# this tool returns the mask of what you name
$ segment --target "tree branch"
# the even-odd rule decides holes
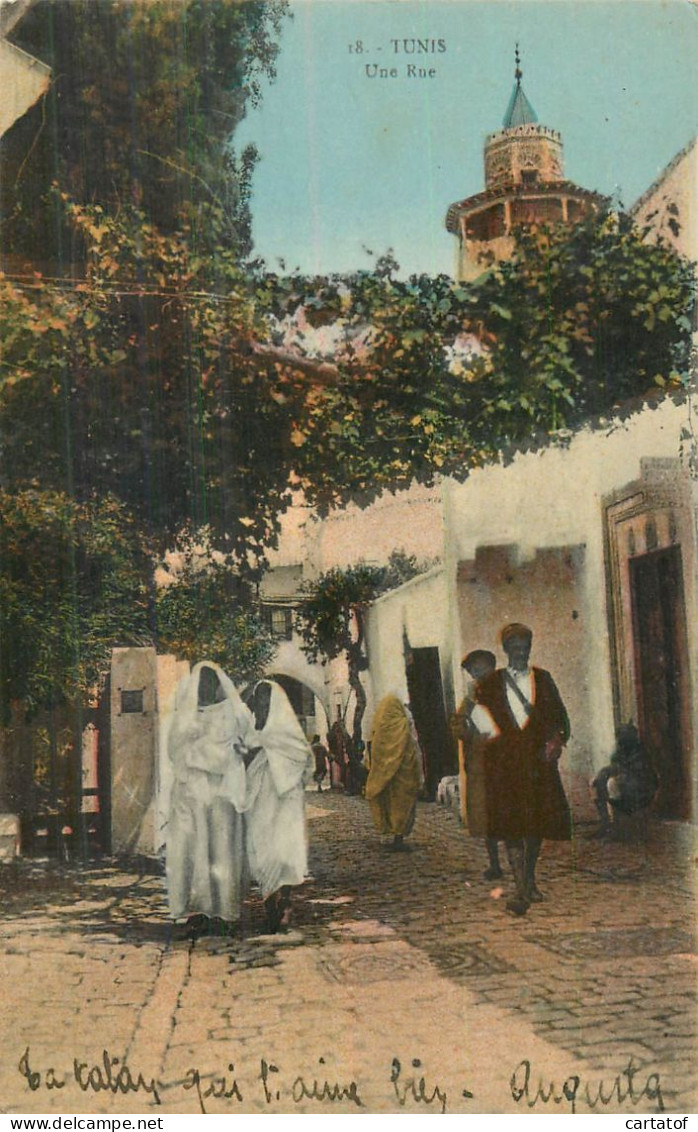
[[[251,345],[252,351],[256,356],[296,369],[313,376],[319,384],[330,385],[338,379],[340,374],[338,367],[332,364],[301,356],[274,346],[253,341]]]

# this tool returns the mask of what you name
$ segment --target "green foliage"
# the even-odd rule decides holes
[[[277,371],[252,355],[250,340],[263,333],[247,280],[222,236],[220,213],[209,209],[209,233],[221,233],[214,254],[199,256],[191,230],[165,236],[147,222],[143,214],[127,208],[115,219],[96,206],[86,209],[62,199],[62,204],[87,250],[86,276],[75,288],[63,289],[37,275],[31,287],[0,279],[0,335],[4,343],[0,367],[0,447],[4,482],[14,490],[36,480],[51,490],[68,490],[80,497],[114,491],[141,521],[150,538],[165,548],[183,525],[213,526],[226,550],[238,551],[240,561],[250,565],[273,540],[288,497],[293,406],[280,389]]]
[[[477,286],[456,285],[444,276],[396,280],[388,269],[339,279],[265,276],[240,267],[224,236],[224,220],[216,206],[206,209],[211,252],[201,257],[191,227],[165,236],[138,211],[125,207],[118,217],[61,200],[86,255],[87,277],[67,291],[38,276],[31,287],[4,280],[0,297],[0,440],[4,481],[13,490],[34,482],[84,498],[112,490],[165,547],[183,525],[210,526],[223,549],[236,554],[240,568],[256,567],[277,537],[280,515],[299,489],[320,514],[350,499],[365,505],[382,492],[447,473],[459,478],[516,446],[545,443],[556,431],[574,429],[593,416],[622,412],[629,401],[659,389],[680,390],[688,374],[693,296],[692,268],[667,248],[647,243],[625,218],[598,217],[573,228],[523,230],[514,259],[497,267]],[[312,333],[326,326],[335,334],[329,377],[311,357]],[[288,346],[280,327],[301,312],[311,329]],[[464,334],[473,350],[458,349]]]
[[[299,409],[292,441],[295,448],[294,469],[307,497],[323,512],[349,497],[364,505],[384,490],[406,487],[415,479],[428,483],[445,466],[448,455],[452,465],[464,468],[480,462],[489,454],[474,451],[462,411],[467,382],[461,377],[455,379],[448,367],[447,349],[461,330],[469,311],[455,300],[452,279],[420,276],[404,282],[383,274],[358,274],[349,278],[278,281],[277,296],[282,311],[294,311],[312,296],[314,318],[341,329],[345,341],[335,352],[338,379],[320,389],[312,389]]]
[[[345,569],[335,568],[320,576],[297,610],[296,626],[304,642],[303,650],[312,662],[321,658],[331,660],[343,655],[347,664],[349,684],[355,696],[353,735],[355,742],[361,738],[361,726],[366,704],[366,695],[359,675],[368,666],[364,648],[364,614],[369,604],[376,597],[385,574],[384,568],[359,563]]]
[[[531,432],[577,427],[587,418],[616,411],[632,398],[642,397],[657,386],[679,388],[688,377],[690,365],[690,334],[695,285],[692,266],[678,257],[670,247],[648,242],[627,216],[608,214],[589,219],[573,228],[536,228],[520,232],[515,256],[489,275],[471,298],[474,317],[481,318],[494,339],[489,370],[479,388],[481,415],[475,436],[486,438],[496,420],[501,440],[517,442]]]
[[[0,451],[2,482],[12,491],[34,484],[82,498],[114,491],[138,517],[151,541],[166,546],[183,524],[214,525],[227,549],[240,549],[240,561],[251,562],[274,539],[288,486],[288,464],[278,454],[290,429],[284,410],[265,393],[265,366],[252,357],[249,344],[256,317],[239,264],[250,249],[249,191],[255,155],[251,148],[235,156],[233,135],[247,108],[260,100],[263,80],[272,79],[287,0],[38,0],[17,27],[18,42],[53,68],[49,92],[0,141],[0,216],[3,250],[16,274],[0,280]]]
[[[12,701],[21,701],[29,711],[47,705],[85,703],[108,670],[112,646],[150,643],[147,594],[144,582],[149,567],[139,531],[121,504],[110,496],[79,504],[64,493],[28,490],[11,494],[0,492],[0,708],[5,719]]]
[[[39,0],[17,27],[18,43],[52,67],[52,83],[42,102],[22,118],[1,142],[3,249],[40,260],[72,261],[82,258],[59,212],[45,196],[53,180],[79,204],[97,203],[112,213],[134,204],[164,232],[173,232],[185,221],[195,225],[202,252],[207,241],[206,224],[196,222],[201,207],[215,205],[222,211],[228,243],[242,254],[249,250],[249,178],[256,156],[252,147],[236,157],[230,141],[249,104],[260,100],[262,79],[274,77],[277,41],[286,9],[285,0],[60,0]]]
[[[383,569],[383,575],[380,582],[379,593],[387,592],[400,586],[430,569],[437,564],[437,559],[419,561],[415,554],[409,554],[403,549],[397,549],[391,552],[386,565]]]
[[[361,562],[345,569],[334,568],[324,573],[310,586],[296,613],[296,627],[303,640],[303,650],[311,661],[336,659],[342,655],[347,663],[349,684],[356,698],[353,726],[353,738],[359,741],[366,698],[359,674],[368,667],[365,651],[365,613],[369,605],[382,593],[404,583],[428,568],[428,564],[418,562],[415,556],[398,549],[393,551],[386,566],[374,566]]]
[[[0,277],[0,475],[3,512],[0,631],[2,703],[21,698],[29,707],[85,697],[103,673],[112,644],[148,640],[146,594],[151,585],[152,563],[144,552],[168,545],[181,526],[213,524],[227,546],[253,567],[256,551],[273,540],[287,487],[287,468],[278,457],[264,464],[287,425],[270,398],[257,396],[265,375],[248,350],[256,319],[238,263],[250,250],[249,190],[256,155],[253,148],[234,154],[234,132],[249,105],[260,99],[262,79],[272,78],[286,0],[71,0],[38,0],[17,28],[19,43],[53,68],[49,92],[0,141],[0,219],[3,250],[14,274]],[[256,654],[247,647],[256,629],[246,613],[226,628],[226,646],[252,670]],[[102,564],[97,569],[93,542],[110,517],[111,526]]]
[[[376,566],[361,562],[345,569],[334,568],[324,573],[313,583],[307,585],[306,595],[297,610],[296,626],[304,642],[304,651],[314,663],[320,658],[331,660],[352,650],[356,643],[363,644],[363,626],[355,622],[379,595],[392,589],[429,569],[430,563],[420,563],[414,555],[408,555],[403,549],[396,549],[391,554],[385,566]]]
[[[688,381],[694,287],[693,268],[670,248],[648,242],[626,216],[594,215],[578,225],[521,229],[514,255],[473,285],[457,284],[445,277],[417,276],[405,281],[382,272],[341,279],[285,279],[274,295],[281,312],[295,312],[310,298],[314,322],[340,327],[346,343],[337,352],[338,377],[331,387],[309,397],[294,432],[295,469],[307,495],[323,512],[350,495],[359,502],[370,502],[381,490],[407,486],[414,479],[429,483],[438,472],[464,478],[472,468],[497,459],[506,450],[545,442],[560,429],[574,430],[593,417],[627,411],[627,403],[662,389],[680,391]],[[465,333],[481,345],[470,355],[452,348]]]
[[[356,620],[377,596],[385,575],[385,568],[360,563],[345,569],[334,568],[322,574],[312,587],[298,608],[296,624],[304,642],[304,650],[312,661],[316,661],[321,657],[331,660],[351,651],[357,640]]]
[[[238,571],[208,552],[198,552],[190,542],[173,571],[172,581],[159,589],[156,604],[157,631],[159,648],[193,664],[204,659],[212,660],[223,668],[237,685],[241,685],[262,676],[276,649],[276,642],[253,606],[250,588],[241,578]]]
[[[345,653],[351,653],[358,643],[361,651],[363,643],[363,613],[380,594],[392,590],[429,569],[430,563],[422,563],[404,550],[394,550],[385,566],[373,566],[362,562],[342,569],[337,566],[321,575],[316,582],[307,584],[307,592],[296,613],[296,626],[303,639],[303,650],[313,662],[322,659],[333,660]]]

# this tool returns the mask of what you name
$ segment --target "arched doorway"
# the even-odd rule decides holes
[[[326,735],[329,724],[325,710],[320,700],[308,685],[293,677],[283,674],[272,673],[269,677],[279,684],[285,691],[307,737],[311,738],[316,733],[322,736]]]

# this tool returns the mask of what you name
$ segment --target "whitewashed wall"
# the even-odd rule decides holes
[[[498,633],[505,622],[522,619],[534,629],[533,662],[552,671],[571,714],[573,734],[566,757],[567,786],[579,806],[587,804],[587,780],[606,761],[614,745],[614,719],[604,551],[603,498],[640,478],[642,459],[678,459],[682,451],[681,433],[688,425],[688,406],[665,401],[603,431],[584,430],[567,445],[518,456],[512,463],[477,470],[463,483],[443,483],[443,508],[434,500],[432,526],[444,515],[443,567],[377,600],[370,613],[368,638],[371,688],[374,701],[389,691],[405,691],[403,631],[413,647],[437,646],[448,677],[443,683],[457,701],[463,688],[460,663],[463,653],[475,647],[491,648],[504,661]],[[696,486],[685,473],[686,498],[693,496],[693,524],[682,531],[686,609],[694,688],[698,671],[698,612],[696,604]],[[357,520],[354,537],[359,544],[362,532]]]
[[[593,766],[601,766],[613,744],[613,715],[604,554],[602,498],[640,477],[642,458],[678,458],[681,451],[681,433],[688,423],[688,406],[665,401],[604,432],[583,431],[565,448],[555,447],[517,457],[509,466],[490,467],[474,472],[464,484],[446,484],[446,515],[450,577],[461,611],[454,665],[458,665],[459,653],[475,645],[462,632],[468,616],[467,582],[458,583],[457,563],[474,561],[479,547],[511,545],[515,576],[546,549],[569,550],[578,560],[566,605],[547,593],[543,574],[529,594],[517,594],[517,600],[507,603],[502,596],[492,615],[492,635],[482,646],[493,648],[500,625],[511,619],[530,621],[536,635],[534,661],[558,674],[574,710]],[[687,614],[694,674],[698,660],[696,641],[695,546],[683,548],[691,569],[685,570]]]
[[[405,670],[405,636],[411,648],[438,647],[443,658],[447,644],[447,623],[452,611],[447,598],[447,591],[443,568],[438,567],[412,580],[378,599],[372,606],[367,619],[367,642],[372,700],[365,718],[365,730],[369,730],[373,705],[388,693],[395,693],[403,699],[407,698]]]

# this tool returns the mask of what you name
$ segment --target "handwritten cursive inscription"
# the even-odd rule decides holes
[[[366,1107],[359,1093],[357,1082],[352,1080],[346,1085],[338,1082],[320,1081],[316,1078],[308,1081],[303,1075],[297,1075],[290,1090],[293,1101],[299,1105],[305,1098],[331,1104],[347,1099],[359,1107]],[[279,1067],[261,1058],[259,1075],[267,1104],[280,1100],[283,1089],[279,1078],[272,1076],[280,1073]],[[324,1067],[325,1059],[320,1056],[317,1063]]]
[[[447,1107],[447,1092],[436,1083],[431,1090],[427,1085],[425,1075],[416,1075],[404,1076],[402,1064],[398,1058],[394,1057],[392,1061],[390,1080],[392,1084],[397,1101],[401,1107],[405,1107],[408,1101],[429,1106],[435,1104],[441,1106],[441,1113],[445,1115]],[[420,1058],[413,1058],[411,1065],[413,1069],[419,1070],[423,1067]]]
[[[576,1113],[579,1100],[584,1101],[589,1108],[607,1107],[616,1100],[621,1105],[627,1102],[636,1105],[644,1098],[656,1102],[659,1112],[665,1111],[659,1073],[653,1072],[646,1077],[641,1088],[635,1078],[639,1070],[630,1058],[627,1067],[609,1084],[600,1080],[593,1085],[572,1074],[560,1085],[540,1077],[534,1082],[531,1064],[528,1060],[522,1060],[512,1074],[510,1085],[512,1097],[518,1103],[524,1102],[530,1108],[551,1103],[555,1105],[569,1104],[571,1113]]]
[[[292,1087],[292,1095],[295,1102],[299,1103],[306,1098],[321,1101],[328,1101],[332,1103],[345,1099],[349,1100],[359,1107],[365,1107],[358,1091],[357,1083],[353,1080],[344,1086],[336,1082],[331,1083],[326,1080],[319,1082],[316,1078],[307,1083],[303,1076],[297,1076]],[[324,1066],[326,1060],[320,1056],[319,1064]]]
[[[238,1085],[236,1077],[229,1081],[226,1075],[214,1076],[206,1087],[202,1089],[202,1077],[200,1069],[192,1068],[187,1071],[183,1085],[185,1091],[195,1089],[202,1114],[208,1114],[204,1101],[209,1098],[233,1100],[239,1103],[243,1101],[243,1096]],[[229,1073],[234,1073],[234,1064],[228,1063],[228,1069]]]
[[[141,1072],[134,1074],[127,1065],[104,1049],[102,1053],[101,1063],[91,1064],[74,1059],[73,1064],[73,1078],[83,1092],[97,1092],[107,1091],[116,1094],[138,1093],[143,1092],[150,1095],[158,1106],[161,1102],[157,1083],[154,1078],[146,1079]],[[30,1048],[27,1047],[19,1060],[18,1069],[33,1092],[43,1087],[48,1091],[65,1087],[69,1077],[66,1073],[59,1077],[54,1067],[49,1067],[45,1072],[43,1078],[40,1072],[32,1068],[30,1061]]]
[[[105,1048],[97,1059],[73,1057],[71,1069],[35,1064],[28,1045],[18,1059],[17,1069],[31,1092],[65,1090],[66,1099],[75,1086],[84,1093],[109,1093],[113,1095],[142,1094],[159,1106],[163,1089],[180,1088],[194,1096],[202,1115],[242,1105],[251,1091],[273,1111],[288,1104],[327,1107],[347,1105],[366,1110],[365,1090],[355,1078],[327,1071],[325,1056],[318,1057],[316,1070],[298,1072],[263,1058],[256,1062],[258,1069],[238,1074],[232,1061],[227,1062],[225,1070],[206,1071],[196,1065],[188,1068],[183,1079],[165,1084],[130,1066]],[[535,1072],[529,1059],[521,1060],[509,1078],[510,1093],[516,1104],[529,1109],[564,1106],[574,1115],[582,1105],[591,1110],[628,1105],[636,1106],[644,1100],[655,1104],[659,1113],[666,1110],[659,1072],[642,1072],[630,1057],[626,1067],[612,1079],[585,1081],[579,1074],[571,1074],[559,1083]],[[408,1065],[395,1056],[385,1067],[384,1088],[401,1109],[421,1109],[446,1115],[449,1105],[449,1094],[440,1080],[430,1080],[419,1057],[412,1058]],[[471,1101],[475,1094],[463,1087],[458,1096]]]
[[[66,1083],[66,1076],[58,1078],[54,1067],[49,1067],[45,1072],[43,1079],[40,1072],[32,1069],[29,1061],[30,1050],[28,1046],[21,1057],[18,1065],[18,1069],[32,1091],[36,1091],[42,1086],[49,1091],[64,1088]]]

